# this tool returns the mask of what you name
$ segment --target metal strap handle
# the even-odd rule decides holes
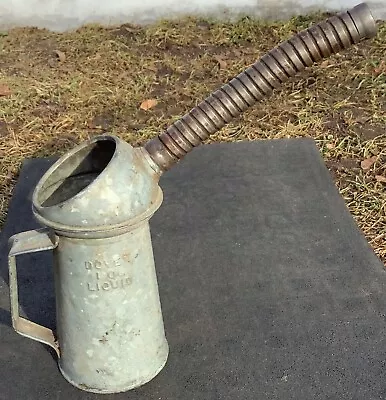
[[[9,240],[10,249],[8,257],[9,274],[10,296],[12,323],[15,331],[22,335],[50,346],[54,349],[60,358],[59,347],[52,330],[19,316],[18,288],[16,264],[16,256],[29,253],[55,249],[58,244],[58,237],[46,228],[42,229],[27,231],[12,236]]]

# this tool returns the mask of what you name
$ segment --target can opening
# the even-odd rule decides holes
[[[102,172],[107,166],[115,153],[116,147],[116,143],[113,138],[104,138],[89,144],[75,152],[65,159],[47,178],[42,185],[37,195],[37,200],[40,206],[45,207],[55,206],[70,199],[79,193],[92,183]]]

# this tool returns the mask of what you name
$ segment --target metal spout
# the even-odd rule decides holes
[[[288,40],[280,44],[244,71],[213,93],[157,137],[149,141],[144,148],[162,173],[169,169],[195,147],[199,145],[211,135],[221,129],[234,118],[261,99],[270,95],[273,91],[299,72],[319,61],[343,50],[365,39],[369,39],[375,36],[377,32],[377,26],[369,8],[364,2],[347,11],[340,13],[326,20],[300,32]]]

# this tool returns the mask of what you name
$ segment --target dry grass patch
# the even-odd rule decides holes
[[[245,18],[235,23],[221,23],[188,18],[177,23],[166,21],[146,27],[127,25],[110,28],[87,26],[72,32],[59,34],[37,29],[14,29],[0,36],[0,221],[6,219],[7,205],[23,158],[60,154],[93,135],[108,131],[134,144],[141,144],[181,116],[219,86],[233,77],[281,41],[325,16],[312,15],[274,23],[268,23]],[[381,24],[378,38],[354,47],[315,66],[285,85],[282,89],[244,114],[212,137],[209,141],[253,140],[286,137],[310,136],[315,139],[351,212],[378,255],[386,261],[386,100],[386,24]],[[148,110],[140,106],[146,100],[156,100]]]

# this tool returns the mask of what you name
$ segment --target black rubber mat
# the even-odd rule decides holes
[[[137,390],[115,395],[95,395],[75,389],[62,378],[54,358],[45,346],[16,334],[10,325],[7,273],[7,239],[14,233],[38,227],[31,215],[31,195],[34,185],[53,160],[26,160],[10,206],[8,221],[2,234],[0,261],[0,399],[9,400],[127,399],[134,400],[247,400],[386,399],[386,278],[383,264],[375,255],[354,222],[336,188],[313,141],[308,138],[245,143],[202,145],[161,179],[165,202],[150,221],[166,331],[171,352],[166,367],[154,380]],[[51,260],[49,254],[37,254],[20,257],[19,281],[21,309],[34,321],[54,326],[54,302],[51,278]]]

